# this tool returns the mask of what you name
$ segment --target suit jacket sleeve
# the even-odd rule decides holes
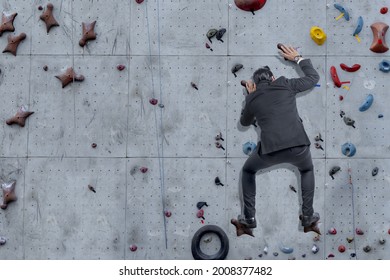
[[[319,76],[317,71],[314,68],[310,60],[311,59],[304,59],[299,63],[300,69],[304,72],[305,76],[300,78],[287,79],[287,82],[294,93],[302,92],[308,90],[312,88],[317,84],[319,80]]]
[[[248,126],[252,124],[254,120],[255,117],[253,113],[250,111],[248,102],[245,102],[244,108],[242,109],[241,114],[240,122],[242,126]]]

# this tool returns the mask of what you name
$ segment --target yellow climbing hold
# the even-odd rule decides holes
[[[361,41],[360,37],[357,35],[355,35],[356,40],[360,43]]]
[[[313,26],[310,31],[311,39],[312,37],[313,41],[319,45],[325,44],[324,43],[327,37],[325,33],[321,28],[317,26]]]
[[[348,90],[350,90],[350,87],[349,86],[345,86],[345,85],[341,88]]]

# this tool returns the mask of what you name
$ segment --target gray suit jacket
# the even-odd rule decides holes
[[[296,94],[313,88],[319,80],[319,76],[317,72],[313,67],[310,59],[305,59],[298,63],[305,75],[301,78],[288,79],[283,76],[270,83],[268,82],[262,82],[256,85],[256,91],[246,96],[245,106],[242,112],[240,121],[243,126],[248,126],[252,124],[255,117],[261,129],[261,149],[260,153],[265,154],[296,146],[311,144],[298,113],[296,102]]]

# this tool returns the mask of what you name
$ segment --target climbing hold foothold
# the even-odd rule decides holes
[[[136,2],[136,3],[140,4],[144,2],[144,0],[135,0]]]
[[[54,17],[53,12],[54,7],[53,4],[49,3],[48,2],[46,11],[45,11],[41,14],[40,19],[45,22],[47,30],[47,33],[49,33],[50,29],[55,26],[59,26],[59,24]]]
[[[312,252],[315,254],[319,252],[319,248],[315,243],[312,248]]]
[[[118,66],[117,64],[117,69],[120,71],[122,71],[126,68],[125,65],[121,64],[119,64]]]
[[[379,239],[379,243],[382,245],[383,245],[387,242],[386,241],[383,237]]]
[[[166,217],[171,217],[172,213],[170,212],[172,211],[166,210],[165,209],[164,214]]]
[[[354,120],[348,117],[344,116],[343,121],[344,119],[344,123],[349,126],[352,126],[353,128],[357,128],[354,126],[355,122]]]
[[[387,31],[389,27],[386,23],[380,22],[376,22],[370,26],[373,33],[373,41],[370,50],[377,53],[383,53],[389,50],[389,48],[386,44],[385,37]]]
[[[341,15],[336,18],[336,20],[337,20],[342,17],[344,17],[348,22],[350,18],[348,11],[341,5],[336,3],[335,2],[334,7],[341,12]]]
[[[378,114],[378,118],[383,118],[383,114]]]
[[[390,236],[390,229],[388,229],[388,233]]]
[[[353,258],[356,257],[356,253],[352,253],[349,255]]]
[[[96,192],[95,188],[91,185],[88,185],[88,189],[93,192],[96,193]]]
[[[346,156],[350,157],[354,156],[356,152],[356,148],[352,143],[348,142],[342,145],[342,153]]]
[[[211,39],[212,37],[213,39],[214,35],[215,37],[218,31],[217,29],[211,29],[207,32],[206,36],[209,40],[211,44],[212,43]]]
[[[48,66],[46,65],[44,65],[43,68],[44,71],[48,71]]]
[[[368,110],[371,106],[374,100],[374,98],[372,94],[369,94],[366,98],[363,104],[359,107],[359,111],[363,112],[364,111]]]
[[[335,256],[335,255],[331,253],[326,257],[329,258],[334,258]]]
[[[225,232],[219,227],[215,225],[207,225],[200,228],[194,235],[192,239],[191,248],[192,254],[194,259],[199,260],[224,260],[228,254],[229,248],[229,240]],[[200,246],[201,241],[203,236],[208,233],[212,233],[217,235],[220,240],[220,248],[217,253],[212,255],[208,255],[202,252]]]
[[[384,59],[384,60],[379,63],[379,70],[385,73],[386,73],[390,72],[390,61]]]
[[[63,74],[55,76],[56,78],[60,80],[62,84],[62,88],[66,87],[66,86],[74,81],[76,81],[80,82],[84,80],[85,79],[83,75],[76,75],[72,67],[70,67],[66,69],[66,70]]]
[[[361,41],[359,37],[358,36],[358,35],[361,31],[363,27],[363,23],[364,24],[362,16],[359,16],[358,20],[357,21],[357,26],[353,34],[353,35],[357,40],[359,42]]]
[[[314,140],[315,138],[315,141],[319,141],[324,142],[324,140],[322,138],[321,134],[319,133],[315,136]]]
[[[247,143],[243,144],[243,151],[246,155],[250,155],[256,148],[256,144],[252,142],[245,142]]]
[[[237,77],[236,73],[241,69],[243,68],[243,65],[241,64],[237,64],[233,66],[231,70],[231,72],[235,75],[233,76]]]
[[[205,43],[206,48],[209,49],[211,50],[209,51],[213,51],[213,50],[209,44],[207,43]]]
[[[347,237],[346,239],[348,243],[352,243],[354,239],[353,237]]]
[[[15,31],[15,28],[13,24],[14,20],[18,13],[8,14],[4,12],[2,14],[2,18],[0,26],[0,37],[5,31],[11,32]]]
[[[14,180],[7,183],[2,183],[3,197],[3,204],[1,205],[0,206],[1,209],[6,209],[9,203],[16,201],[17,199],[15,192],[16,180]]]
[[[203,218],[201,219],[205,220],[204,215],[204,210],[203,209],[199,209],[196,216],[198,217],[196,218]]]
[[[379,170],[378,167],[375,167],[372,171],[372,176],[376,176],[377,175]]]
[[[296,193],[297,193],[297,191],[295,187],[291,185],[289,185],[290,190],[291,190]]]
[[[388,8],[387,7],[383,7],[380,9],[380,13],[382,14],[386,14],[388,12]]]
[[[193,82],[189,83],[191,84],[191,88],[192,87],[197,90],[198,90],[198,89],[197,85]]]
[[[334,175],[339,171],[342,169],[338,166],[335,166],[333,167],[329,170],[329,175],[330,175],[332,179],[334,179],[333,175]]]
[[[3,51],[3,53],[9,52],[15,56],[17,55],[17,49],[20,43],[26,38],[26,34],[24,33],[20,33],[22,34],[16,35],[18,36],[8,35],[7,41],[8,39],[8,43],[6,47]]]
[[[134,245],[132,245],[129,247],[130,251],[135,252],[137,250],[137,246],[133,244]]]
[[[153,98],[152,98],[149,100],[150,104],[155,105],[157,105],[158,101],[157,99]]]
[[[357,235],[364,235],[364,233],[362,229],[358,228],[356,228],[356,231],[355,231]]]
[[[238,8],[245,11],[252,12],[253,16],[255,14],[254,11],[256,11],[260,9],[266,4],[267,0],[234,0],[235,3]]]
[[[82,37],[79,42],[80,47],[84,47],[87,43],[88,41],[97,39],[96,38],[96,34],[94,30],[96,23],[96,21],[91,22],[93,23],[86,23],[82,22]]]
[[[38,7],[38,11],[39,9],[40,11],[44,9],[43,8],[40,4]]]
[[[363,250],[363,251],[367,253],[371,251],[372,248],[368,245],[364,247]]]
[[[291,247],[285,246],[281,246],[280,249],[283,253],[288,254],[289,254],[293,253],[294,249]]]
[[[341,82],[338,76],[338,74],[336,68],[333,66],[331,66],[330,71],[331,77],[333,81],[335,86],[339,88],[340,88],[342,84],[350,83],[349,81],[343,82]]]
[[[275,252],[272,254],[276,257],[279,255],[278,252]]]
[[[220,181],[219,177],[216,177],[214,181],[216,185],[220,186],[224,186],[224,184]]]
[[[341,253],[345,252],[346,248],[344,245],[339,245],[338,247],[338,251]]]
[[[0,245],[2,245],[6,244],[6,238],[5,237],[1,237],[0,235]]]
[[[328,232],[328,233],[332,235],[336,235],[337,234],[337,230],[333,227],[329,229]]]
[[[317,26],[313,26],[312,28],[311,26],[310,35],[311,37],[314,42],[319,45],[323,45],[326,40],[327,37],[325,33],[321,28]]]
[[[146,167],[140,167],[140,172],[142,173],[146,173],[148,170],[148,168]]]
[[[302,254],[302,258],[306,258],[306,254]]]
[[[196,205],[199,210],[204,206],[208,207],[209,205],[208,206],[207,202],[198,202],[197,205]]]
[[[19,108],[14,116],[6,120],[6,124],[9,125],[17,124],[18,125],[21,127],[24,127],[27,118],[35,112],[26,111],[28,110],[23,106],[19,107]]]
[[[92,143],[91,146],[92,148],[96,148],[97,146],[97,144],[96,143]]]
[[[226,29],[225,28],[221,28],[216,34],[217,41],[218,40],[222,42],[224,42],[222,39],[223,35],[226,33]]]
[[[221,141],[219,140],[224,141],[223,136],[222,138],[222,133],[220,132],[216,135],[215,140],[217,141]]]
[[[361,67],[361,65],[359,64],[355,64],[350,67],[343,63],[341,63],[340,66],[342,70],[349,72],[354,72],[358,71]]]
[[[268,246],[265,246],[263,250],[264,254],[266,254],[267,256],[268,252]],[[389,229],[389,231],[390,231],[390,230]],[[390,233],[389,232],[389,234],[390,234]]]

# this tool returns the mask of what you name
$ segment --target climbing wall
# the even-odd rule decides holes
[[[139,4],[134,0],[118,0],[110,4],[102,0],[65,1],[52,0],[54,17],[59,25],[48,30],[39,16],[49,9],[46,1],[0,0],[0,7],[5,17],[18,12],[13,22],[15,32],[5,31],[0,38],[0,48],[6,48],[8,35],[27,34],[18,47],[16,56],[6,52],[0,55],[0,121],[0,182],[3,187],[14,180],[17,200],[9,203],[7,209],[0,209],[0,240],[7,240],[0,248],[0,259],[192,259],[191,244],[195,232],[206,225],[218,225],[230,239],[227,259],[389,259],[390,219],[390,164],[388,91],[390,74],[380,71],[379,63],[384,59],[390,60],[390,52],[378,54],[369,50],[373,40],[370,25],[376,22],[390,23],[390,13],[381,14],[380,9],[390,4],[385,0],[365,1],[361,0],[339,1],[349,14],[349,22],[334,5],[334,1],[324,0],[304,1],[270,0],[254,14],[238,9],[232,0],[146,0]],[[245,128],[238,124],[244,98],[240,81],[249,78],[258,67],[269,65],[275,76],[297,77],[303,74],[295,64],[284,60],[278,54],[276,46],[279,42],[294,45],[304,57],[310,58],[321,79],[313,90],[298,94],[297,105],[311,143],[316,183],[314,206],[321,216],[319,225],[322,235],[304,233],[299,221],[301,199],[299,172],[285,163],[259,172],[257,178],[257,226],[252,237],[245,235],[238,238],[230,219],[240,214],[239,184],[241,168],[248,156],[243,151],[243,144],[258,141],[260,129],[253,126]],[[217,253],[221,246],[218,235],[211,233],[201,237],[200,250],[209,255]],[[24,127],[5,124],[21,107],[34,113],[27,119]],[[82,24],[95,22],[96,39],[81,48]],[[63,88],[59,78],[70,67],[85,80],[73,82]],[[322,27],[328,38],[320,47],[310,37],[311,26]],[[227,30],[220,41],[214,37],[209,41],[205,35],[211,28]],[[342,145],[349,142],[356,146],[356,155],[348,157],[342,153]],[[343,72],[339,63],[362,65],[357,72]],[[334,65],[343,86],[335,88],[330,72]],[[375,99],[367,111],[358,110],[371,94]],[[353,36],[360,15],[364,21],[357,39]],[[244,66],[235,77],[230,71],[237,63]],[[322,149],[315,148],[315,136],[320,133],[323,141],[318,141]],[[202,213],[198,213],[197,202],[206,202]],[[332,178],[328,173],[334,166],[340,169]],[[354,128],[344,122],[344,116],[354,121]],[[0,193],[2,201],[6,191]]]

